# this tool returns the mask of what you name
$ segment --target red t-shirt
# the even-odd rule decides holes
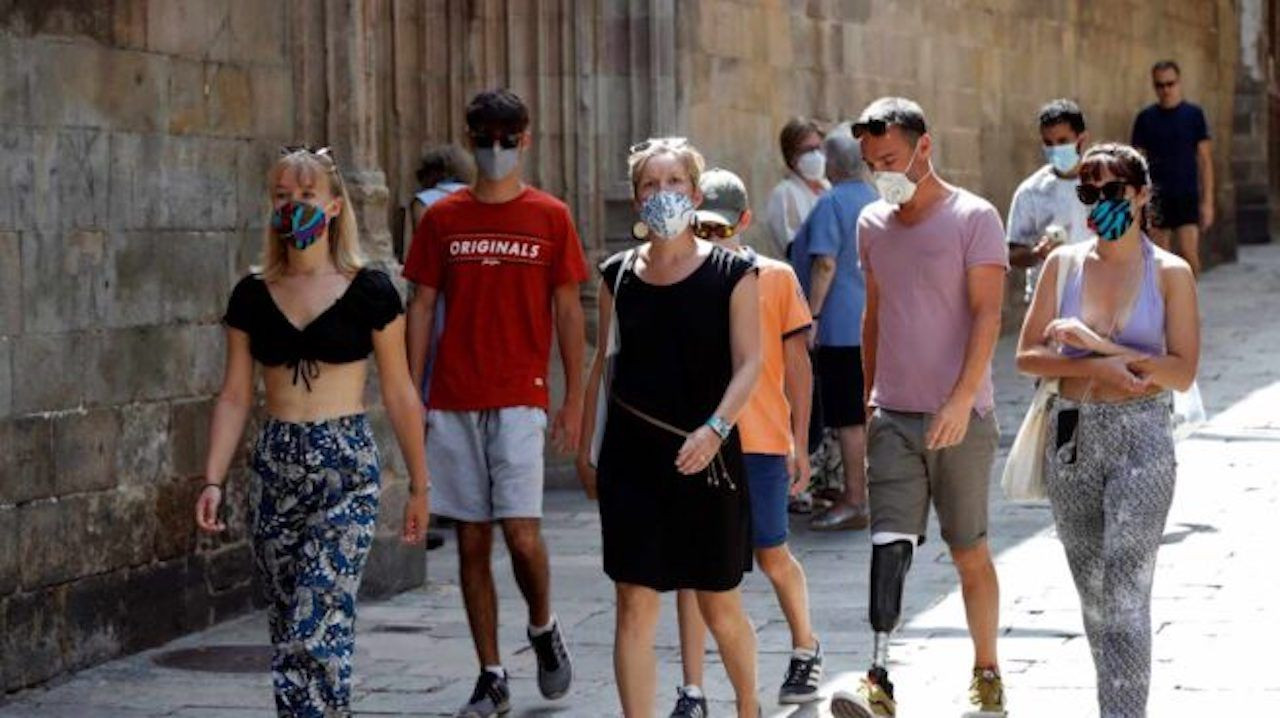
[[[404,276],[412,282],[437,289],[444,302],[445,319],[431,378],[429,408],[450,411],[473,411],[516,406],[548,407],[549,397],[547,378],[552,330],[552,298],[555,287],[585,281],[588,276],[583,249],[566,204],[546,193],[529,186],[511,201],[498,204],[482,203],[466,188],[438,201],[426,212],[418,226],[404,268]]]

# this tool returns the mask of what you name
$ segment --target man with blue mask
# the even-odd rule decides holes
[[[1054,249],[1063,244],[1085,241],[1091,237],[1087,222],[1087,209],[1076,198],[1079,165],[1088,137],[1084,116],[1076,103],[1067,99],[1055,99],[1046,104],[1039,110],[1039,125],[1045,164],[1020,184],[1013,197],[1008,216],[1007,237],[1010,265],[1027,269],[1025,299],[1029,302],[1034,290],[1040,266]]]

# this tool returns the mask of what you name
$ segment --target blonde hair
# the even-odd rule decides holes
[[[628,167],[634,196],[638,188],[640,178],[648,162],[657,155],[670,154],[680,162],[688,173],[692,187],[696,190],[699,186],[701,175],[705,168],[705,160],[702,154],[683,137],[662,137],[648,139],[631,147],[628,159]]]
[[[330,256],[336,268],[344,274],[354,273],[366,263],[360,247],[356,219],[345,184],[336,163],[328,149],[290,148],[281,156],[268,173],[268,188],[271,193],[281,176],[291,171],[300,183],[314,183],[317,177],[325,177],[332,196],[341,200],[340,213],[329,222],[327,229]],[[261,266],[253,270],[269,281],[280,277],[288,266],[288,250],[269,223],[265,229]]]

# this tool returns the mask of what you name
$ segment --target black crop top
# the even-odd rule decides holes
[[[361,268],[344,293],[302,329],[295,327],[278,307],[260,276],[251,274],[241,279],[233,289],[223,321],[229,326],[245,331],[249,335],[251,355],[265,366],[285,365],[294,370],[293,384],[301,380],[310,392],[311,380],[319,376],[319,362],[339,364],[362,360],[372,352],[372,331],[382,329],[404,311],[400,296],[387,274],[379,270]]]

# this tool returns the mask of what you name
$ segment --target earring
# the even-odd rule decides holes
[[[642,221],[637,221],[633,226],[631,231],[634,238],[641,241],[645,240],[649,233],[649,228],[647,224]]]

